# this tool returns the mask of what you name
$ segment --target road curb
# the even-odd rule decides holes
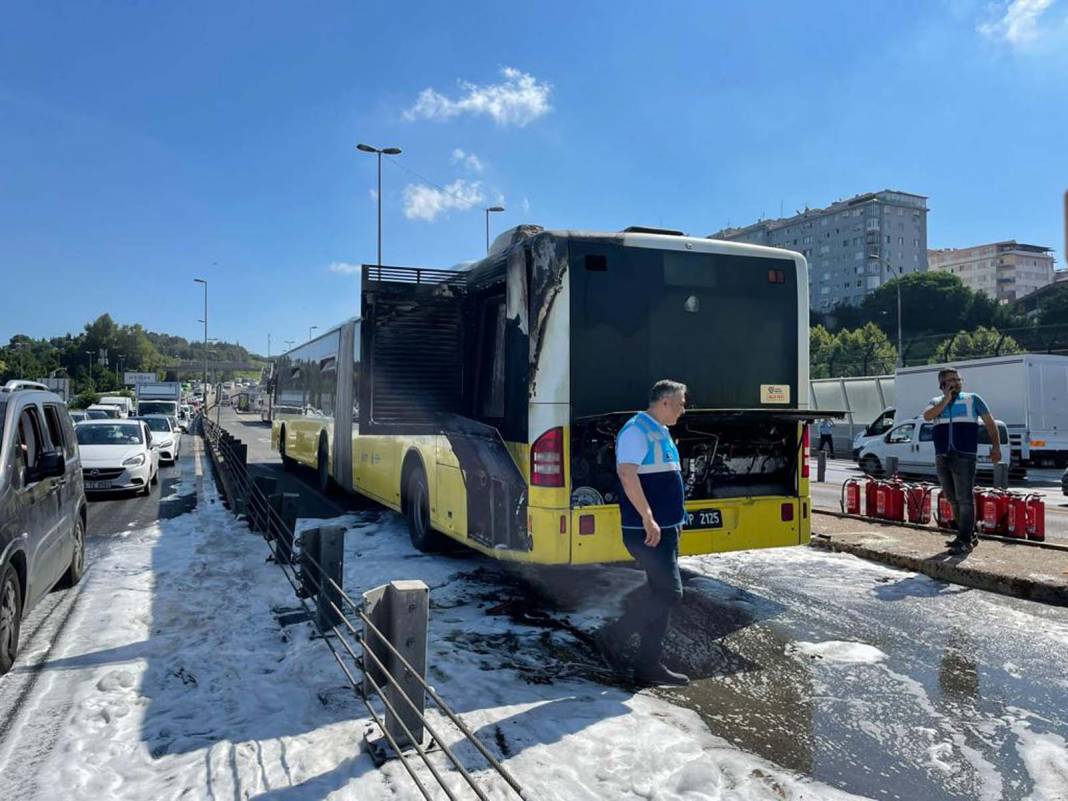
[[[1068,586],[1057,585],[1025,576],[1003,574],[968,566],[957,557],[926,557],[892,552],[855,542],[848,542],[830,535],[813,534],[809,547],[835,552],[846,553],[871,561],[923,574],[942,581],[1042,603],[1068,607]]]

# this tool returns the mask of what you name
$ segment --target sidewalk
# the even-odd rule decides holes
[[[933,528],[921,529],[843,517],[814,510],[811,543],[813,547],[851,554],[866,559],[924,574],[947,582],[1044,603],[1068,606],[1068,551],[985,539],[969,555],[957,556],[947,553],[945,542],[953,534]]]

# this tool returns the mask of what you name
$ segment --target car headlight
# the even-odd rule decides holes
[[[127,459],[123,462],[123,466],[137,466],[141,465],[145,462],[145,458],[144,454],[139,454],[135,456]]]

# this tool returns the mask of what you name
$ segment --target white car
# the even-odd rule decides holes
[[[147,415],[139,419],[147,423],[152,435],[153,445],[158,447],[159,457],[160,462],[175,463],[180,456],[181,436],[181,430],[175,425],[173,417],[166,415]]]
[[[148,496],[152,485],[158,483],[159,451],[147,423],[141,420],[89,420],[78,424],[75,428],[79,447],[85,492],[136,491]]]
[[[858,460],[861,469],[868,475],[880,475],[885,472],[886,458],[892,456],[897,457],[899,473],[937,477],[933,437],[933,423],[925,421],[922,417],[915,417],[904,421],[894,426],[883,435],[867,441],[862,448]],[[980,423],[977,453],[977,472],[993,473],[990,457],[991,444],[985,426]],[[1001,420],[995,420],[999,433],[1003,462],[1011,458],[1007,426]]]

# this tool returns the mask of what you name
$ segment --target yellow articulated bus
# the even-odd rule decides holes
[[[486,259],[454,270],[363,266],[361,315],[285,354],[276,362],[273,381],[272,441],[287,466],[295,461],[317,470],[321,484],[358,492],[406,515],[415,547],[430,551],[452,539],[498,559],[544,564],[577,564],[631,560],[621,541],[614,443],[618,430],[635,411],[645,407],[649,387],[661,377],[682,381],[689,386],[689,409],[673,430],[680,452],[689,521],[679,543],[682,554],[694,554],[804,544],[810,535],[808,422],[818,415],[808,409],[808,284],[805,258],[788,251],[635,228],[616,233],[547,230],[523,225],[499,236]]]

